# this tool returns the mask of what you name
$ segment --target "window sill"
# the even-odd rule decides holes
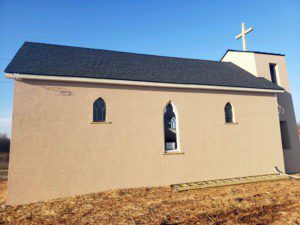
[[[164,152],[163,155],[180,155],[185,153],[181,151],[170,151],[168,152]]]
[[[225,122],[225,125],[238,125],[240,123],[234,122]]]
[[[89,124],[112,124],[112,122],[92,122]]]

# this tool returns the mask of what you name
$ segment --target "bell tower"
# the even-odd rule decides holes
[[[300,172],[300,146],[297,132],[297,128],[294,110],[290,88],[286,64],[285,55],[279,54],[261,52],[249,51],[228,50],[222,58],[221,61],[227,62],[231,62],[258,77],[264,78],[276,84],[284,89],[284,93],[278,93],[277,96],[279,119],[282,145],[286,172],[293,173]]]

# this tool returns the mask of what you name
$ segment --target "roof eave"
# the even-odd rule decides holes
[[[133,86],[156,87],[178,88],[189,89],[197,89],[214,90],[237,91],[253,92],[276,93],[283,93],[285,90],[269,89],[251,88],[222,86],[208,85],[182,84],[167,83],[151,82],[138,81],[120,80],[106,79],[92,78],[70,77],[53,76],[43,75],[17,74],[19,73],[6,73],[6,77],[11,79],[20,80],[33,80],[56,81],[72,82],[91,83],[103,84],[122,85]]]

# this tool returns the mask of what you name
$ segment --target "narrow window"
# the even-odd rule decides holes
[[[233,121],[233,116],[232,107],[230,103],[227,103],[225,106],[225,119],[226,123],[232,123]]]
[[[278,84],[278,82],[276,72],[276,64],[269,64],[270,70],[271,80],[274,84]]]
[[[283,149],[289,149],[291,148],[289,138],[289,136],[287,122],[285,121],[280,121],[280,127],[281,133],[282,145]]]
[[[164,126],[165,146],[165,151],[168,152],[166,151],[178,150],[178,140],[177,136],[178,130],[177,116],[173,106],[172,103],[168,103],[164,111]]]
[[[101,98],[99,98],[94,102],[93,107],[93,122],[104,122],[106,118],[106,106],[105,101]]]

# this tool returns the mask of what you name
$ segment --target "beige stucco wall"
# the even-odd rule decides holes
[[[277,94],[278,103],[284,110],[280,115],[280,121],[287,121],[288,126],[289,140],[291,145],[291,149],[283,149],[284,156],[285,166],[286,171],[290,173],[295,173],[300,172],[300,145],[297,132],[297,127],[292,98],[288,76],[286,61],[284,56],[267,54],[262,54],[247,52],[231,52],[229,51],[222,60],[231,62],[237,65],[250,72],[256,76],[265,78],[271,81],[271,76],[270,71],[269,64],[276,64],[276,73],[277,77],[278,85],[284,88],[285,92]]]
[[[276,70],[277,77],[279,81],[279,85],[285,89],[285,93],[277,94],[279,104],[284,110],[284,112],[280,114],[280,121],[287,121],[288,125],[289,136],[289,140],[291,145],[291,149],[284,150],[284,154],[285,164],[286,170],[291,173],[295,173],[300,172],[300,146],[298,137],[297,132],[297,127],[292,98],[288,77],[287,67],[286,64],[285,57],[282,56],[270,55],[255,54],[255,59],[257,67],[257,74],[260,76],[264,76],[266,79],[271,80],[271,77],[269,69],[269,63],[273,63],[277,65]]]
[[[278,77],[279,85],[284,87],[285,91],[290,92],[290,87],[289,83],[287,70],[285,57],[279,55],[261,54],[249,52],[238,52],[230,51],[223,57],[222,61],[227,62],[231,62],[256,76],[265,78],[271,81],[271,78],[269,64],[277,64],[276,71]]]
[[[255,75],[257,74],[257,70],[256,66],[254,53],[248,52],[236,52],[230,51],[226,53],[226,54],[222,59],[222,61],[227,62],[231,62],[242,68],[250,73]]]
[[[255,61],[256,67],[257,72],[254,74],[260,77],[263,77],[271,81],[271,76],[270,71],[269,64],[276,64],[276,72],[278,80],[278,85],[284,88],[286,92],[290,92],[290,87],[289,83],[287,70],[286,61],[284,56],[273,55],[259,54],[254,54]]]
[[[283,168],[283,160],[278,120],[277,103],[274,94],[262,93],[192,90],[184,89],[133,87],[126,86],[38,81],[15,81],[15,88],[11,151],[10,159],[7,204],[18,204],[66,196],[119,188],[168,185],[176,183],[272,173],[274,164]],[[163,109],[170,99],[177,108],[180,133],[180,147],[184,154],[178,155],[164,155]],[[92,104],[100,96],[107,102],[107,120],[112,124],[92,124]],[[235,110],[236,125],[225,125],[224,120],[224,106],[230,100]]]

